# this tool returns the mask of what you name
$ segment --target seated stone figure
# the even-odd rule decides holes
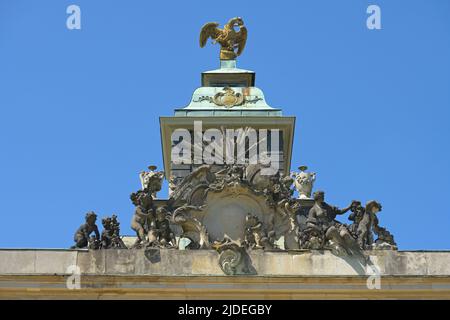
[[[86,214],[85,219],[86,222],[79,227],[76,232],[74,236],[75,245],[71,248],[86,248],[88,247],[94,249],[98,248],[98,244],[100,239],[100,237],[97,225],[95,224],[97,217],[95,213],[91,211]],[[93,237],[90,237],[91,233],[95,233]]]
[[[313,206],[309,211],[307,222],[307,231],[316,238],[318,244],[322,239],[326,247],[330,247],[334,252],[339,254],[344,251],[349,254],[353,253],[359,248],[356,242],[345,225],[335,220],[337,215],[341,215],[350,210],[353,204],[343,209],[331,206],[324,201],[325,196],[323,191],[318,191],[314,193],[314,198],[315,202]]]

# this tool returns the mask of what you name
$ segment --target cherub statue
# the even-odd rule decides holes
[[[156,211],[156,215],[155,230],[156,238],[159,245],[165,247],[167,246],[174,247],[177,245],[175,236],[170,227],[170,223],[167,217],[168,213],[165,207],[159,207]]]
[[[379,221],[377,216],[375,214],[373,221],[373,229],[374,233],[378,236],[371,248],[378,249],[392,249],[396,250],[397,249],[397,245],[392,234],[385,228],[379,226]],[[379,205],[379,210],[376,212],[381,211],[381,205]],[[368,210],[366,205],[366,211]]]
[[[245,232],[244,241],[246,245],[250,248],[257,249],[266,249],[273,248],[273,245],[275,233],[274,231],[269,232],[267,236],[263,229],[263,225],[256,215],[253,215],[249,212],[246,217],[245,226]]]
[[[120,222],[118,220],[116,215],[114,213],[111,217],[111,226],[113,230],[113,236],[120,237]]]
[[[357,237],[357,232],[358,226],[363,218],[365,213],[365,211],[364,206],[363,208],[360,201],[353,200],[350,210],[351,212],[348,218],[351,222],[352,220],[354,222],[349,226],[349,230],[356,239]]]
[[[75,245],[71,247],[74,249],[77,248],[84,248],[88,247],[91,249],[98,249],[100,237],[97,225],[95,224],[97,216],[92,210],[86,214],[85,219],[86,222],[79,227],[76,232],[74,236]],[[94,237],[90,237],[91,233],[94,233]]]
[[[365,250],[369,249],[374,242],[373,237],[372,229],[373,229],[376,216],[374,215],[381,210],[381,204],[375,201],[369,201],[363,209],[361,205],[355,207],[354,212],[356,213],[353,217],[353,214],[349,216],[349,220],[354,220],[354,224],[351,225],[356,227],[356,234],[358,243],[361,248]],[[351,228],[355,230],[355,227]]]
[[[101,236],[101,246],[103,249],[107,249],[111,247],[112,243],[112,237],[113,231],[111,227],[111,219],[110,217],[106,217],[102,219],[102,223],[103,229]]]
[[[131,221],[131,228],[137,233],[137,238],[135,243],[132,247],[139,247],[141,243],[148,244],[147,236],[149,232],[154,224],[153,203],[152,196],[147,193],[143,191],[139,191],[136,193],[132,193],[130,196],[131,201],[136,206],[135,211]]]
[[[382,208],[381,204],[376,201],[372,200],[366,203],[365,207],[362,207],[360,201],[354,201],[354,207],[351,209],[352,213],[349,217],[349,220],[353,221],[349,228],[352,233],[357,239],[359,245],[362,249],[367,250],[379,247],[386,248],[397,248],[392,235],[385,229],[379,226],[377,214]],[[374,241],[373,233],[378,234],[378,239]]]
[[[294,180],[294,185],[296,189],[298,192],[298,198],[301,199],[309,199],[311,198],[311,194],[314,182],[316,178],[316,173],[310,172],[306,172],[307,168],[307,166],[300,166],[299,168],[300,172],[298,173],[294,172],[292,173]]]
[[[117,216],[113,214],[111,217],[106,217],[102,219],[103,230],[101,236],[101,246],[103,249],[114,248],[127,248],[123,241],[120,237],[120,224],[118,220],[117,221]]]
[[[294,200],[292,199],[281,199],[283,200],[279,201],[277,205],[279,209],[281,214],[288,217],[290,222],[290,230],[293,230],[298,229],[298,224],[296,218],[296,211],[300,208],[300,204]]]
[[[147,168],[151,171],[141,171],[139,175],[141,183],[141,187],[143,191],[147,191],[150,192],[153,198],[156,198],[156,193],[161,190],[162,182],[164,176],[164,172],[160,171],[156,171],[157,167],[153,165],[152,165]]]

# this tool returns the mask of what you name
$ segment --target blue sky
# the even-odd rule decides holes
[[[72,0],[36,1],[0,0],[0,247],[70,247],[75,229],[83,222],[85,211],[94,210],[101,216],[118,213],[124,234],[131,234],[130,221],[134,209],[128,195],[139,188],[138,172],[150,164],[162,165],[158,116],[172,116],[173,109],[187,104],[194,89],[200,85],[200,72],[218,67],[218,47],[209,45],[201,50],[198,45],[199,30],[205,22],[217,21],[222,24],[234,16],[242,16],[250,32],[245,52],[238,60],[238,67],[256,71],[256,85],[263,90],[269,105],[282,108],[284,115],[297,116],[292,169],[303,163],[318,173],[315,189],[325,189],[328,203],[345,207],[352,199],[381,201],[384,210],[379,214],[380,222],[393,232],[400,249],[450,249],[450,211],[447,206],[450,190],[450,0],[405,1],[241,1],[225,5],[208,1],[102,1]],[[82,30],[67,30],[66,25],[66,7],[71,4],[80,5]],[[382,30],[367,30],[368,4],[380,5]]]

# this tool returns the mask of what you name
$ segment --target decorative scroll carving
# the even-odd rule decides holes
[[[239,241],[232,240],[232,239],[225,235],[224,239],[221,241],[216,241],[212,246],[219,254],[219,259],[218,263],[223,272],[227,275],[248,274],[256,274],[255,270],[251,264],[251,261],[247,253],[243,244]]]
[[[250,104],[254,104],[259,101],[263,100],[263,98],[256,96],[252,99],[249,99],[245,98],[245,103]]]
[[[193,216],[192,211],[201,211],[202,207],[188,205],[184,205],[174,210],[172,217],[172,221],[173,223],[181,226],[183,230],[183,234],[181,237],[187,238],[192,241],[190,245],[189,249],[206,249],[211,247],[210,243],[208,233],[206,228],[198,219]]]
[[[194,99],[193,102],[200,102],[207,101],[213,103],[213,97],[209,96],[202,96],[198,97],[195,101]]]
[[[176,188],[171,195],[170,201],[171,201],[173,207],[177,207],[184,204],[193,205],[199,205],[203,203],[206,189],[208,189],[209,185],[215,182],[216,178],[215,174],[211,172],[211,167],[208,165],[203,165],[192,172],[189,176],[185,177],[182,181]]]

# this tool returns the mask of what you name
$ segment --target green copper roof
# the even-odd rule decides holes
[[[281,109],[273,108],[267,104],[262,90],[254,86],[255,78],[255,72],[236,68],[236,60],[222,60],[220,69],[208,71],[202,73],[202,86],[196,89],[193,94],[190,102],[186,107],[175,109],[175,116],[282,116]]]

